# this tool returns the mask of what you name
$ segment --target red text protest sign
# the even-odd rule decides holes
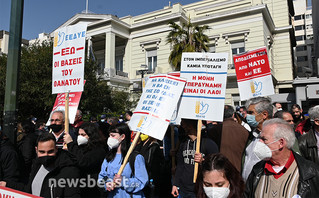
[[[223,121],[223,116],[226,87],[228,57],[228,53],[199,53],[195,52],[193,53],[183,53],[181,67],[181,76],[187,80],[182,97],[178,114],[182,118],[206,120]]]
[[[254,50],[238,55],[234,55],[233,58],[234,63],[236,72],[239,91],[241,100],[246,100],[250,98],[261,96],[265,96],[274,94],[274,90],[272,80],[271,72],[269,64],[267,52],[266,47],[264,47]]]
[[[85,56],[84,58],[86,32],[87,24],[79,24],[60,28],[54,34],[53,58],[52,83],[52,94],[60,93],[73,92],[79,92],[83,91],[84,72],[84,68]]]
[[[41,197],[37,196],[23,192],[9,188],[5,187],[1,187],[0,185],[0,198],[39,198]]]

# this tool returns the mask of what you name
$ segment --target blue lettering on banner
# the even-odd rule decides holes
[[[79,32],[72,34],[70,34],[66,35],[65,39],[66,41],[70,40],[74,40],[80,38],[85,37],[85,32],[87,31],[81,31],[83,32]]]
[[[147,102],[149,101],[145,100],[144,99],[143,104],[147,104]]]
[[[146,93],[152,93],[153,89],[146,89]]]

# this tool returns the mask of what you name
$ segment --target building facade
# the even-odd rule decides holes
[[[146,75],[172,72],[172,68],[168,62],[168,58],[172,47],[165,41],[170,29],[167,22],[172,21],[178,24],[186,23],[189,19],[194,24],[207,25],[211,28],[206,32],[210,39],[210,52],[229,52],[229,62],[227,82],[226,104],[241,105],[234,66],[231,55],[266,46],[276,93],[275,101],[286,103],[292,92],[293,70],[294,66],[293,49],[295,45],[293,23],[294,10],[292,0],[203,0],[188,5],[174,4],[152,12],[136,16],[128,16],[120,18],[112,15],[82,14],[77,14],[59,27],[81,23],[87,23],[87,48],[94,52],[89,54],[99,62],[99,74],[113,87],[132,91],[140,88],[141,82],[141,65],[147,67]]]
[[[301,77],[313,76],[314,70],[314,49],[313,30],[312,11],[312,7],[307,4],[308,0],[295,0],[293,1],[295,13],[294,20],[294,27],[296,39],[295,56],[296,66],[295,68],[296,76]]]
[[[8,54],[9,46],[9,39],[10,33],[4,30],[0,30],[0,55],[1,53],[6,54]],[[22,46],[28,46],[29,44],[29,40],[23,39],[22,38],[21,45]]]

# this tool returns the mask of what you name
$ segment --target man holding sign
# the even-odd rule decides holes
[[[189,140],[189,141],[185,143],[186,149],[181,147],[178,155],[177,156],[177,167],[176,180],[172,190],[172,194],[177,197],[180,192],[183,197],[195,197],[194,190],[194,183],[196,182],[198,167],[200,160],[201,153],[206,154],[213,152],[218,152],[218,148],[216,144],[205,141],[201,143],[201,120],[223,121],[223,116],[225,97],[227,73],[228,57],[228,53],[182,53],[181,72],[181,77],[186,78],[187,82],[183,92],[178,114],[182,118],[193,119],[192,124],[186,126],[186,130]],[[205,152],[205,148],[207,144],[212,149]],[[194,141],[194,145],[190,151],[190,143]],[[184,178],[179,177],[180,173]],[[195,140],[196,142],[196,151],[195,148]],[[178,187],[180,188],[178,192]]]
[[[195,162],[200,163],[202,162],[204,156],[213,153],[218,153],[218,147],[214,141],[208,138],[202,138],[201,141],[200,153],[195,153],[196,149],[197,139],[197,120],[186,119],[182,119],[181,123],[181,127],[184,129],[187,136],[187,139],[181,143],[177,155],[177,164],[175,178],[173,183],[172,192],[171,192],[174,197],[180,196],[184,198],[185,197],[196,197],[194,190],[195,184],[193,183],[194,171],[194,166]]]
[[[59,110],[53,112],[50,119],[50,125],[49,127],[51,131],[52,129],[52,133],[56,139],[56,145],[59,149],[63,148],[63,142],[64,144],[63,137],[65,133],[65,120],[64,111]],[[76,137],[74,133],[74,131],[71,131],[69,132],[74,142],[75,140],[76,142]]]

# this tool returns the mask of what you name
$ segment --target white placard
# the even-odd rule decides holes
[[[243,101],[254,97],[274,95],[274,89],[271,72],[268,59],[267,51],[266,47],[262,47],[257,49],[245,52],[241,54],[235,55],[233,57],[236,73],[240,98]]]
[[[181,67],[181,77],[188,79],[182,96],[181,103],[179,109],[179,116],[182,118],[195,119],[202,120],[223,121],[223,116],[225,99],[226,83],[227,77],[228,55],[227,53],[183,53]]]
[[[39,198],[41,197],[30,194],[20,191],[5,187],[1,187],[0,185],[0,198]]]
[[[158,75],[150,76],[147,82],[144,90],[137,106],[129,123],[131,130],[143,133],[160,140],[162,140],[164,136],[175,108],[185,85],[186,81],[185,79],[180,78],[168,75]]]
[[[76,24],[78,25],[67,26],[59,29],[55,31],[54,36],[53,56],[52,75],[52,94],[60,93],[73,92],[82,92],[83,90],[84,81],[85,43],[87,24]]]

